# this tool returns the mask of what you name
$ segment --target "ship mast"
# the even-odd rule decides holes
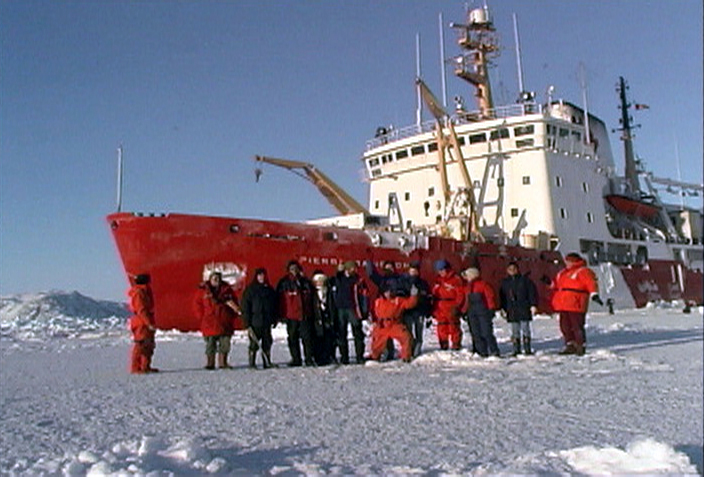
[[[633,145],[633,137],[632,130],[634,127],[631,123],[632,119],[629,114],[629,110],[630,104],[627,100],[626,93],[628,87],[623,77],[619,77],[619,84],[616,91],[619,91],[621,115],[620,123],[622,127],[618,130],[622,131],[621,139],[624,143],[625,167],[625,177],[632,193],[637,195],[640,191],[640,187],[639,183],[637,165],[634,154]]]
[[[467,52],[455,58],[455,75],[467,81],[474,86],[479,109],[483,117],[492,117],[494,104],[492,97],[488,68],[489,60],[498,55],[499,47],[495,29],[487,7],[484,7],[468,11],[468,24],[462,24],[450,23],[451,27],[459,30],[458,46]]]

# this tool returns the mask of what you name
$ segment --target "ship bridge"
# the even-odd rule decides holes
[[[566,102],[558,101],[550,104],[524,103],[495,108],[489,111],[456,111],[449,118],[456,132],[461,158],[469,174],[464,175],[450,145],[450,158],[446,160],[448,195],[444,194],[439,162],[437,122],[432,121],[399,129],[389,128],[378,130],[376,136],[368,141],[362,158],[370,188],[369,212],[376,215],[386,215],[397,228],[407,231],[421,229],[436,234],[465,238],[460,226],[451,220],[451,216],[469,215],[468,204],[461,192],[470,188],[474,192],[481,233],[491,240],[535,246],[539,240],[544,248],[554,248],[567,227],[597,228],[596,217],[603,216],[602,190],[615,169],[606,126],[600,119],[590,115],[588,132],[583,109]],[[586,196],[575,196],[574,190],[580,191]],[[441,134],[448,135],[449,131],[446,126]],[[608,233],[605,226],[598,233]]]

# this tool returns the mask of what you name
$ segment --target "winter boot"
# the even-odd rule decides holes
[[[224,353],[219,353],[218,356],[218,367],[221,369],[232,369],[232,368],[228,363],[227,359],[228,355]]]
[[[256,356],[257,352],[253,350],[249,350],[249,356],[248,354],[249,360],[249,368],[254,369],[256,369]],[[266,367],[266,363],[265,366],[263,367]]]
[[[578,356],[582,356],[585,354],[586,350],[583,344],[577,343],[575,343],[574,346],[575,351],[574,354]]]
[[[564,349],[557,354],[564,355],[572,355],[576,353],[576,351],[575,344],[572,342],[568,342],[570,343],[567,343]]]
[[[521,352],[521,342],[519,338],[512,338],[511,341],[513,346],[513,350],[512,355],[514,357],[518,356]]]
[[[523,350],[525,355],[533,355],[533,351],[531,347],[531,338],[529,337],[524,336],[523,339]]]
[[[215,355],[206,355],[207,361],[205,368],[205,369],[210,370],[214,370],[215,368]]]
[[[272,368],[273,366],[271,362],[270,351],[262,351],[262,355],[263,367],[265,369]]]

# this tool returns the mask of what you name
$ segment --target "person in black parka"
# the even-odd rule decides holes
[[[336,345],[337,339],[336,335],[335,306],[328,279],[320,270],[313,273],[312,281],[314,286],[313,301],[314,335],[313,345],[314,357],[316,364],[320,365],[337,364],[337,360],[335,356]]]
[[[431,316],[431,298],[429,286],[426,280],[420,278],[420,262],[415,261],[410,264],[409,269],[407,274],[401,277],[402,293],[399,295],[405,297],[410,296],[410,292],[413,286],[417,289],[417,302],[416,306],[405,311],[403,315],[403,321],[413,338],[412,354],[414,358],[420,356],[422,349],[423,337],[425,318]]]
[[[530,325],[533,315],[537,312],[538,298],[537,288],[533,282],[525,275],[520,274],[517,262],[510,262],[507,267],[507,276],[502,280],[499,292],[500,306],[507,320],[512,325],[512,332],[513,356],[518,355],[521,351],[521,333],[522,335],[523,350],[526,355],[532,354],[531,343],[531,332]]]
[[[249,368],[256,368],[256,354],[260,346],[258,341],[261,341],[262,356],[264,369],[271,367],[271,347],[273,342],[271,328],[276,324],[277,300],[277,294],[269,283],[266,270],[258,267],[255,271],[255,277],[245,290],[243,294],[242,305],[243,321],[248,333],[249,341]]]

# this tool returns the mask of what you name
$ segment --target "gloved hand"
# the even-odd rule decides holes
[[[602,306],[604,306],[604,303],[598,294],[594,294],[591,298],[592,301]]]
[[[426,321],[425,326],[427,328],[431,328],[432,324],[432,318],[428,318]]]
[[[419,292],[418,288],[414,285],[412,285],[410,289],[410,295],[413,296],[417,296]]]

